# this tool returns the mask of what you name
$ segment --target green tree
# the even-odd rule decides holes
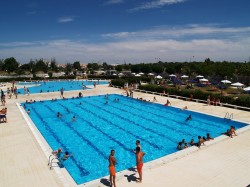
[[[88,63],[87,68],[91,70],[99,70],[99,65],[96,63]]]
[[[212,62],[210,59],[211,58],[206,58],[204,62],[208,65],[208,64]]]
[[[44,71],[42,72],[47,73],[48,69],[48,64],[43,61],[45,60],[41,59],[38,59],[40,60],[36,60],[35,64],[33,66],[33,72]]]
[[[28,64],[30,68],[30,71],[33,73],[35,73],[35,61],[34,61],[31,59]]]
[[[156,73],[162,73],[164,70],[164,66],[161,64],[160,64],[156,63],[158,64],[153,64],[152,67],[152,71]]]
[[[97,63],[93,63],[93,68],[92,66],[93,70],[99,70],[99,65]]]
[[[4,60],[3,69],[4,70],[8,72],[13,72],[17,70],[19,66],[19,64],[14,57],[9,57],[11,58],[8,58]]]
[[[108,66],[109,67],[107,63],[105,62],[104,61],[102,65],[103,69],[104,70],[108,70]]]
[[[30,71],[31,69],[30,70],[30,65],[28,64],[23,64],[18,68],[24,71]]]
[[[144,73],[148,73],[152,72],[152,64],[143,64],[145,63],[141,64],[140,70],[142,70],[140,71]]]
[[[2,60],[0,60],[0,71],[2,71],[4,66],[4,61]]]
[[[124,64],[123,67],[124,70],[131,70],[131,66],[133,65],[130,64]]]
[[[73,63],[73,68],[79,70],[81,70],[80,62],[78,61],[77,61]]]
[[[19,68],[16,72],[18,75],[21,75],[25,73],[25,71],[24,70]]]
[[[58,70],[57,63],[55,58],[54,57],[51,61],[50,65],[50,69],[53,71],[58,72]]]
[[[67,63],[65,67],[66,75],[68,75],[71,71],[72,73],[73,65],[69,63],[68,63]]]
[[[229,62],[224,61],[222,62],[216,63],[216,67],[215,70],[216,74],[221,76],[223,78],[227,78],[232,77],[235,72],[235,69],[233,63],[229,63]]]
[[[121,72],[123,70],[123,66],[122,65],[118,65],[115,67],[116,71]]]
[[[174,74],[175,72],[175,68],[174,63],[165,63],[165,65],[164,65],[167,73],[170,74]]]
[[[131,71],[137,73],[139,73],[141,71],[141,67],[140,64],[136,64],[131,66]]]

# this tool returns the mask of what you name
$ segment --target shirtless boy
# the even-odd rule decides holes
[[[112,187],[113,184],[114,186],[115,187],[116,187],[115,179],[116,175],[115,164],[116,164],[116,160],[114,156],[115,152],[116,151],[112,150],[111,151],[109,158],[109,164],[110,180],[110,186]]]
[[[140,147],[136,147],[136,160],[137,170],[139,174],[139,181],[137,181],[141,183],[142,181],[142,173],[143,161],[143,157],[145,154],[143,151],[142,153]]]

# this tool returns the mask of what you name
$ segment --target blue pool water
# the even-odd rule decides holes
[[[94,82],[97,84],[95,85],[102,84],[108,84],[108,82],[107,81],[90,81],[77,80],[73,81],[50,81],[46,82],[42,81],[32,82],[20,82],[15,84],[24,86],[29,89],[30,93],[30,94],[35,93],[39,93],[56,92],[60,91],[61,87],[62,89],[63,87],[64,91],[77,90],[82,90],[83,88],[83,84],[87,87],[84,89],[88,89],[88,86],[93,86]],[[24,88],[21,88],[17,91],[21,94],[25,93],[24,92]]]
[[[107,100],[104,96],[95,96],[64,100],[38,102],[30,104],[25,104],[27,109],[31,109],[30,116],[34,123],[54,151],[60,146],[63,150],[75,154],[63,163],[65,167],[77,184],[81,184],[108,175],[108,158],[111,149],[115,149],[115,156],[117,160],[116,171],[121,171],[135,166],[135,156],[132,150],[135,148],[135,142],[137,139],[141,141],[142,149],[146,154],[144,160],[146,162],[159,158],[177,151],[176,148],[178,142],[185,138],[188,143],[193,137],[197,142],[197,136],[204,136],[209,132],[213,138],[219,136],[224,132],[233,124],[237,129],[247,125],[243,123],[226,120],[219,118],[172,107],[166,107],[162,105],[145,102],[114,94],[109,96]],[[188,115],[192,115],[192,121],[184,122]],[[57,118],[57,112],[62,113],[62,118]],[[72,122],[72,116],[76,116],[76,121]],[[119,102],[113,101],[118,98]]]

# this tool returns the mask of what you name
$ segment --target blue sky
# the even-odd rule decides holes
[[[248,61],[250,57],[250,0],[244,0],[39,0],[35,1],[29,0],[2,0],[0,4],[1,9],[0,14],[0,60],[13,56],[21,63],[28,63],[30,59],[47,59],[56,58],[58,63],[65,63],[77,61],[83,63],[96,62],[101,63],[105,61],[109,63],[134,63],[164,61],[202,61],[207,58],[216,61]]]

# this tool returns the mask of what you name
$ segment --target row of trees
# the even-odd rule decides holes
[[[189,76],[200,74],[207,77],[208,76],[232,77],[241,75],[244,76],[250,76],[250,62],[241,63],[237,62],[229,62],[225,61],[221,62],[216,62],[212,61],[208,58],[203,62],[164,62],[160,61],[157,63],[151,63],[129,64],[122,64],[115,67],[109,65],[108,66],[106,62],[101,65],[96,64],[98,63],[88,64],[89,69],[97,70],[101,68],[104,70],[109,70],[114,69],[119,72],[126,70],[130,70],[133,72],[138,73],[142,72],[147,74],[148,73],[155,73],[159,74],[163,73],[174,74],[185,74]]]
[[[14,57],[10,57],[3,60],[0,60],[0,71],[3,71],[9,73],[15,73],[19,74],[32,73],[42,72],[47,73],[53,71],[51,72],[56,72],[63,71],[68,73],[74,70],[82,70],[79,61],[74,62],[73,64],[69,63],[66,64],[65,67],[59,66],[56,61],[55,59],[51,59],[51,61],[49,62],[42,59],[36,60],[30,60],[29,63],[25,64],[20,64]]]
[[[189,76],[194,76],[200,74],[207,77],[211,77],[218,76],[222,78],[229,77],[247,76],[248,78],[250,75],[250,62],[241,63],[237,62],[229,62],[225,61],[221,62],[214,62],[208,58],[201,62],[164,62],[160,61],[157,63],[151,63],[129,64],[122,64],[115,66],[109,65],[105,62],[102,63],[104,64],[90,63],[87,66],[88,70],[92,71],[99,70],[115,70],[119,72],[125,70],[129,70],[136,73],[141,73],[139,72],[147,73],[151,73],[151,72],[159,74],[163,73],[174,74],[185,74]],[[26,72],[35,73],[41,71],[45,73],[63,71],[67,73],[78,70],[78,71],[82,71],[81,66],[79,61],[72,63],[67,63],[64,68],[58,65],[55,59],[53,59],[49,62],[42,60],[44,59],[34,60],[30,60],[30,62],[26,64],[21,64],[17,62],[15,58],[11,57],[4,60],[0,60],[0,71],[5,71],[9,73],[14,72],[18,74],[22,74]]]
[[[133,72],[137,73],[141,72],[146,73],[156,73],[160,74],[164,72],[168,73],[169,74],[185,74],[190,76],[198,74],[200,74],[204,76],[212,76],[217,75],[222,77],[226,77],[226,76],[230,77],[239,75],[248,76],[250,75],[250,62],[241,63],[235,62],[229,62],[225,61],[221,62],[215,62],[211,61],[208,57],[204,62],[166,62],[150,63],[144,64],[146,63],[137,64],[131,65],[133,64],[128,64],[120,65],[116,66],[116,70],[120,71],[122,70],[126,70],[130,69]]]

